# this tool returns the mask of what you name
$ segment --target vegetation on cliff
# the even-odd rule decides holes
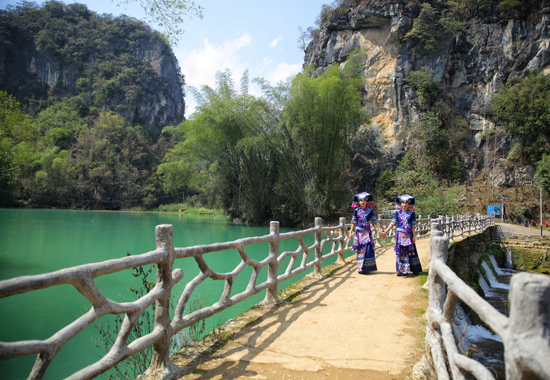
[[[506,210],[511,219],[524,223],[538,218],[538,192],[532,188],[518,188],[509,184],[497,187],[490,184],[497,175],[524,181],[530,176],[528,167],[536,167],[536,180],[543,181],[547,194],[550,189],[545,178],[549,177],[547,132],[550,122],[547,115],[547,77],[536,72],[529,73],[527,63],[534,58],[537,49],[525,41],[547,38],[532,31],[509,42],[515,58],[511,58],[504,70],[494,62],[503,58],[481,42],[476,46],[478,40],[488,42],[488,35],[500,42],[501,34],[474,35],[485,23],[488,29],[501,30],[500,25],[512,22],[527,26],[541,21],[544,8],[550,5],[547,1],[485,0],[427,1],[391,2],[400,11],[393,14],[385,1],[338,0],[323,8],[317,23],[318,29],[308,29],[310,39],[317,39],[310,45],[308,62],[318,62],[345,61],[346,41],[355,41],[357,30],[381,30],[376,20],[392,17],[392,31],[404,32],[399,38],[401,66],[394,69],[403,76],[403,91],[391,101],[402,103],[396,106],[403,117],[397,122],[395,139],[402,144],[406,154],[396,156],[391,164],[385,163],[386,171],[381,170],[374,190],[379,206],[389,207],[398,193],[410,192],[417,195],[421,213],[483,212],[488,204],[500,203],[494,196],[507,197],[513,201]],[[502,86],[492,101],[479,95],[480,88],[491,90],[483,75],[498,72],[499,68],[505,71],[500,78]],[[479,50],[479,61],[461,62],[454,57],[465,53],[464,49]],[[490,158],[472,147],[473,143],[495,150]],[[466,160],[481,162],[484,170],[472,170],[466,167]],[[381,106],[367,105],[389,118],[395,115]],[[480,112],[480,125],[470,127],[471,115]],[[379,102],[380,92],[366,90],[366,96]],[[478,102],[474,111],[471,102],[463,100],[468,97]],[[519,179],[518,169],[529,172]],[[336,38],[341,29],[348,35]],[[373,64],[370,76],[374,76],[377,71]],[[396,27],[400,22],[407,27],[400,30]],[[464,65],[478,68],[469,72]],[[370,160],[368,148],[363,155]],[[436,76],[434,67],[444,78]],[[397,76],[383,79],[400,80]],[[548,202],[544,201],[543,208],[548,209]],[[459,84],[453,83],[455,73]],[[480,67],[491,67],[486,72]],[[478,134],[481,124],[484,132]],[[383,128],[384,120],[377,127]],[[435,62],[447,62],[444,66]]]
[[[103,209],[118,209],[138,206],[151,207],[157,205],[167,196],[155,174],[158,164],[168,148],[175,144],[175,140],[158,132],[166,125],[145,123],[143,110],[173,96],[166,78],[159,76],[149,62],[139,57],[137,51],[143,46],[164,44],[159,36],[139,21],[123,17],[99,16],[80,4],[66,4],[48,0],[42,7],[26,2],[0,13],[0,46],[3,68],[0,74],[0,118],[2,143],[0,149],[0,192],[3,206],[25,205]],[[39,60],[47,61],[50,75],[59,75],[55,85],[51,86],[33,70],[40,66]],[[183,80],[178,68],[175,80],[181,101]],[[183,118],[183,107],[173,120],[177,122]],[[176,60],[165,46],[168,59]],[[179,196],[168,200],[182,200]],[[34,63],[28,68],[29,59]]]

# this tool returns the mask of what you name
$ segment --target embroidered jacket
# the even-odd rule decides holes
[[[404,232],[409,233],[407,234],[412,234],[412,228],[417,226],[416,217],[415,212],[409,209],[408,211],[401,210],[397,210],[393,216],[391,224],[397,226],[397,231]]]
[[[351,222],[356,224],[356,230],[362,231],[363,230],[370,230],[370,223],[376,224],[378,221],[372,209],[368,208],[363,209],[358,207],[354,212]]]

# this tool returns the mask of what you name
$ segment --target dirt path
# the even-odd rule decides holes
[[[423,353],[424,312],[428,305],[427,291],[422,289],[420,276],[398,277],[395,272],[395,256],[392,245],[376,246],[376,256],[378,271],[367,275],[357,274],[353,256],[349,257],[344,267],[335,267],[329,275],[319,280],[312,280],[301,290],[287,290],[294,293],[292,303],[269,309],[255,308],[235,319],[222,329],[214,340],[208,339],[173,356],[172,360],[185,371],[179,379],[404,379],[409,375],[413,364],[419,361]],[[429,238],[423,238],[416,243],[423,269],[427,269],[429,261]]]

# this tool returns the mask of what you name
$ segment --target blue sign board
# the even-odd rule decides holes
[[[487,208],[487,214],[501,215],[501,206],[488,205]]]

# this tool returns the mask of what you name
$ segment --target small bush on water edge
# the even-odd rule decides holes
[[[160,205],[157,209],[152,211],[165,212],[176,212],[174,213],[180,212],[186,215],[225,215],[223,211],[214,209],[209,209],[202,207],[198,208],[194,207],[190,207],[189,205],[185,204],[168,204],[166,205]]]
[[[121,362],[106,373],[109,379],[121,379],[128,380],[133,379],[144,372],[149,366],[153,351],[151,346]],[[105,323],[96,322],[95,327],[99,333],[99,338],[92,340],[95,345],[104,355],[107,354],[116,341],[125,315],[119,313]],[[181,347],[191,344],[201,339],[204,333],[206,326],[205,320],[202,320],[174,335],[171,341],[170,354],[177,352]],[[137,279],[138,285],[135,287],[130,286],[129,289],[133,298],[130,302],[141,298],[150,292],[155,285],[155,281],[149,281],[148,278],[152,273],[156,265],[152,265],[147,270],[143,267],[135,267],[132,275]],[[154,319],[155,303],[151,307],[147,308],[139,318],[129,337],[128,342],[131,342],[150,333],[154,328]],[[194,298],[189,304],[189,308],[188,313],[198,310],[206,306],[206,300]],[[174,306],[171,301],[170,309],[174,310]],[[121,295],[121,302],[127,302]]]

